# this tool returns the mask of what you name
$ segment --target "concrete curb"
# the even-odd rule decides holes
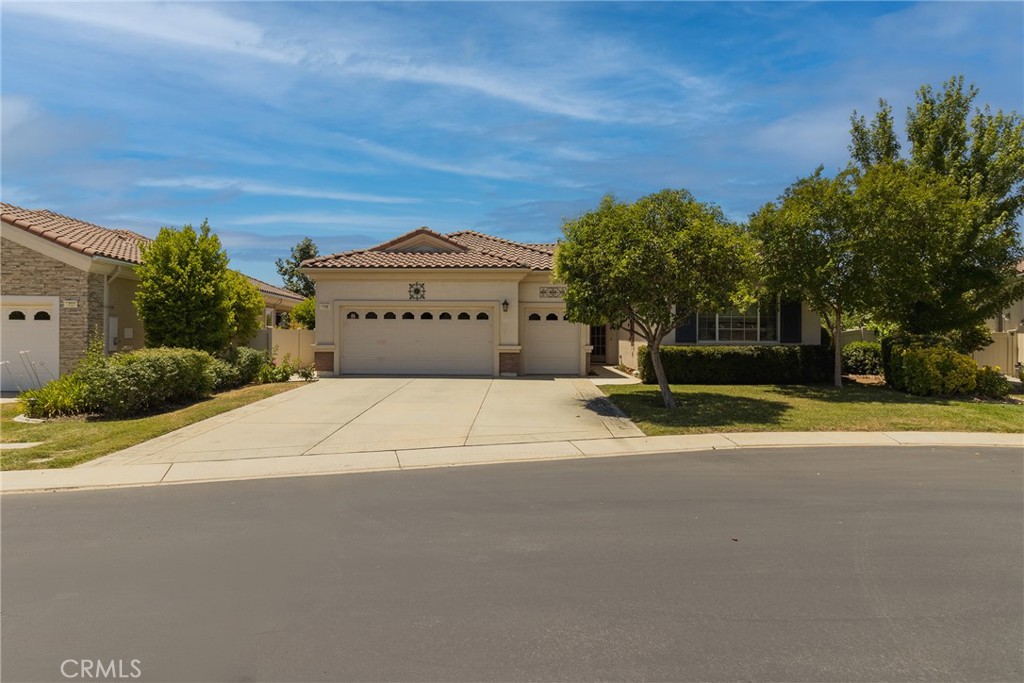
[[[101,467],[0,472],[0,493],[16,493],[149,486],[207,482],[492,464],[500,463],[624,456],[688,451],[692,452],[762,448],[841,446],[948,446],[1009,447],[1024,450],[1024,434],[941,432],[752,432],[650,437],[635,437],[433,448],[349,453],[283,456],[154,464],[131,464]]]

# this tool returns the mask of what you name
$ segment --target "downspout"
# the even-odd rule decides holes
[[[103,323],[104,345],[105,353],[109,355],[112,351],[110,347],[109,322],[110,317],[109,313],[110,307],[109,285],[120,275],[120,267],[115,267],[113,273],[104,277],[103,306]]]

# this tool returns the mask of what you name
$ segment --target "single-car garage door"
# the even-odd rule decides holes
[[[341,374],[456,375],[477,375],[494,376],[494,311],[489,309],[462,306],[427,308],[408,308],[400,304],[375,307],[341,307]]]
[[[524,370],[525,374],[564,375],[579,375],[581,347],[581,326],[566,320],[563,312],[540,308],[532,309],[527,307],[524,311],[525,319],[525,326],[523,348]]]
[[[18,391],[35,388],[59,376],[59,339],[58,298],[34,296],[0,296],[0,360],[3,364],[0,368],[0,391]]]

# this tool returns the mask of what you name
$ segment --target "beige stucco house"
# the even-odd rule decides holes
[[[30,210],[0,202],[0,363],[0,390],[13,391],[31,387],[72,370],[85,353],[91,337],[101,335],[108,353],[141,348],[145,343],[145,332],[133,304],[138,279],[134,272],[141,259],[140,246],[150,240],[132,231],[111,229],[44,210]],[[262,293],[267,309],[266,319],[272,324],[277,312],[291,310],[302,298],[273,285],[249,278]]]
[[[635,368],[637,343],[618,330],[580,325],[566,320],[562,285],[551,280],[555,244],[523,244],[467,230],[442,234],[423,227],[373,247],[324,256],[304,262],[301,270],[315,281],[317,290],[315,361],[321,375],[371,374],[502,375],[586,375],[592,362],[620,364]],[[696,317],[667,337],[665,343],[724,344],[820,344],[820,318],[805,306],[795,302],[760,311]]]

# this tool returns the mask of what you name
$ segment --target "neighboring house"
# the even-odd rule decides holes
[[[150,239],[129,230],[110,229],[45,210],[29,210],[0,202],[0,362],[0,390],[11,391],[32,387],[73,369],[84,354],[93,335],[101,335],[107,353],[143,347],[146,334],[133,304],[138,279],[134,269],[140,262],[140,246]],[[302,297],[251,278],[263,295],[271,320],[276,312],[290,310]]]
[[[588,327],[567,321],[563,302],[564,286],[551,280],[555,244],[522,244],[468,230],[442,234],[423,227],[371,248],[323,256],[303,262],[302,271],[316,282],[317,294],[315,361],[321,375],[370,374],[449,375],[587,375],[591,361],[636,366],[636,347],[624,332],[604,326]],[[750,315],[701,316],[668,337],[666,343],[774,343],[819,344],[820,319],[799,302]]]
[[[259,290],[265,302],[264,321],[264,328],[272,328],[277,325],[282,314],[289,312],[305,298],[291,291],[262,281],[247,275],[245,277]]]

